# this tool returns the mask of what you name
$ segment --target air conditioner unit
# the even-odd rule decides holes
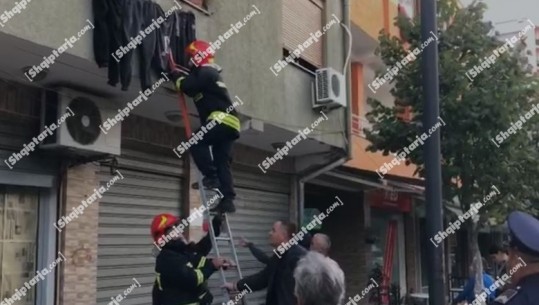
[[[324,108],[328,109],[340,107],[346,107],[346,88],[344,75],[332,68],[325,68],[316,70],[315,85],[315,97],[313,101],[313,108]]]
[[[40,148],[60,150],[73,154],[87,156],[105,154],[120,155],[121,139],[121,120],[104,133],[100,127],[109,118],[114,118],[118,113],[113,104],[101,98],[66,88],[58,88],[54,90],[46,90],[43,95],[41,117],[41,136],[45,133],[45,138],[41,141]],[[51,129],[52,124],[57,126],[56,130]]]

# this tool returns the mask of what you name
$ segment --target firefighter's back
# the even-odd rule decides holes
[[[200,304],[199,295],[202,287],[195,282],[193,284],[193,279],[184,272],[181,271],[187,268],[193,268],[190,258],[187,254],[176,252],[164,248],[157,257],[155,270],[156,272],[156,278],[153,290],[153,305],[196,305]]]

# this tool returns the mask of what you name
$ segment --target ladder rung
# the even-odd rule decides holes
[[[231,241],[231,238],[229,237],[216,237],[214,238],[218,241]]]

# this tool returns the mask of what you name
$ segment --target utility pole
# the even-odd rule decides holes
[[[426,141],[424,146],[426,177],[426,214],[427,238],[431,238],[443,229],[441,169],[440,129],[437,129]],[[438,62],[438,48],[437,43],[431,43],[423,50],[422,63],[422,73],[424,97],[424,108],[423,127],[425,131],[434,126],[438,122],[439,112],[439,85]],[[436,247],[427,240],[424,244],[428,244],[427,249],[428,265],[429,305],[444,305],[446,296],[444,284],[443,263],[443,243]],[[436,0],[421,0],[421,37],[423,42],[434,33],[438,36],[436,9]]]

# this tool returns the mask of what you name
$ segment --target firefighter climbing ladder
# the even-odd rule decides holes
[[[238,275],[240,279],[243,278],[234,242],[232,233],[227,214],[225,212],[222,216],[227,232],[227,237],[216,237],[214,229],[211,223],[210,218],[213,213],[210,213],[210,208],[207,194],[207,190],[203,187],[202,178],[202,174],[197,170],[198,173],[197,178],[197,183],[202,203],[205,207],[204,220],[208,224],[210,237],[211,237],[212,247],[215,251],[216,256],[218,257],[222,254],[219,248],[219,241],[226,241],[230,247],[233,258]],[[188,113],[187,105],[183,93],[179,92],[179,97],[180,109],[182,114],[182,118],[185,124],[186,137],[189,138],[192,133]],[[222,284],[228,282],[224,271],[221,267],[219,271]],[[176,69],[176,64],[175,64],[171,53],[169,53],[169,64],[171,69]],[[230,294],[223,287],[225,297],[227,297],[227,301],[231,300]],[[244,297],[240,300],[243,305],[248,305]]]

